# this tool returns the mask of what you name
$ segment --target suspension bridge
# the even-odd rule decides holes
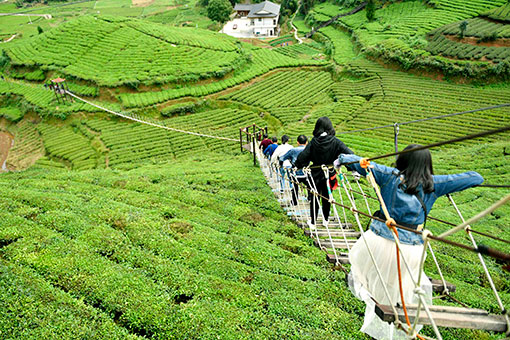
[[[393,301],[385,305],[376,302],[376,313],[383,321],[391,323],[405,332],[410,338],[431,339],[416,332],[417,325],[431,325],[437,339],[442,339],[441,333],[438,327],[446,327],[476,329],[505,333],[510,336],[510,319],[508,311],[502,301],[482,255],[493,257],[506,264],[504,269],[510,270],[510,254],[478,244],[473,234],[483,235],[505,243],[510,241],[475,230],[471,225],[510,201],[510,195],[505,196],[486,210],[466,220],[451,195],[448,199],[462,223],[458,225],[429,216],[428,218],[442,223],[452,228],[437,237],[428,230],[417,231],[395,223],[387,211],[375,181],[368,175],[368,184],[376,194],[376,198],[364,192],[361,175],[340,171],[338,175],[339,185],[336,193],[329,187],[329,197],[321,197],[316,188],[310,169],[317,165],[303,169],[307,184],[296,181],[296,169],[285,169],[281,173],[278,166],[271,166],[261,153],[257,143],[266,130],[255,126],[241,128],[239,140],[231,138],[173,128],[130,113],[120,113],[95,104],[74,94],[63,87],[60,92],[119,117],[158,128],[209,138],[213,138],[231,142],[240,142],[242,150],[248,150],[254,154],[254,164],[260,164],[261,170],[287,215],[303,229],[305,234],[313,238],[316,246],[325,251],[326,259],[347,274],[347,270],[344,266],[349,263],[349,251],[356,241],[365,237],[361,217],[366,217],[386,223],[396,236],[398,228],[420,234],[424,241],[424,249],[420,266],[420,273],[422,272],[426,253],[430,253],[440,277],[431,280],[434,292],[440,295],[435,298],[446,298],[459,304],[460,307],[429,305],[425,302],[420,286],[421,277],[413,278],[414,289],[419,301],[417,305],[407,305]],[[430,241],[444,243],[476,253],[500,310],[500,314],[490,314],[483,309],[470,308],[449,294],[457,288],[446,281]],[[296,205],[292,204],[290,187],[281,187],[282,177],[301,186],[301,193],[308,189],[319,206],[317,225],[322,227],[312,228],[306,223],[309,218],[309,203],[306,197],[300,195]],[[510,131],[510,126],[427,145],[422,148],[430,148]],[[333,212],[328,222],[323,224],[319,197],[328,200],[332,205]],[[464,231],[473,246],[468,246],[446,239],[450,234]],[[374,200],[381,204],[385,213],[385,219],[374,216],[370,208],[369,200]],[[425,119],[440,119],[461,114],[510,106],[510,103]],[[395,147],[398,139],[397,124],[345,132],[352,133],[374,129],[391,127],[395,128]],[[396,149],[394,153],[373,157],[364,161],[367,161],[403,154]],[[355,196],[361,197],[365,209],[358,206]],[[400,269],[410,271],[409,265],[403,256],[404,267]],[[326,177],[331,166],[321,165]],[[398,237],[394,237],[397,250],[401,247]],[[422,120],[400,123],[402,125],[414,123]],[[369,248],[370,260],[376,262]],[[510,187],[505,185],[500,186],[484,185],[491,187]]]

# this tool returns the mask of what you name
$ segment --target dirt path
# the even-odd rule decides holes
[[[150,5],[155,1],[153,0],[132,0],[132,6],[135,7],[146,7]]]
[[[0,132],[0,163],[1,167],[0,171],[8,171],[7,167],[6,166],[6,161],[8,154],[9,151],[13,144],[14,138],[10,133],[4,132]]]

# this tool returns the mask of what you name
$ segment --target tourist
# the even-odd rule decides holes
[[[304,135],[298,135],[297,142],[298,146],[293,148],[286,153],[283,157],[280,157],[280,160],[283,161],[283,167],[289,169],[293,167],[296,161],[298,156],[304,149],[308,143],[308,138]],[[297,205],[298,201],[299,187],[299,183],[306,183],[306,178],[303,173],[303,172],[300,168],[295,175],[291,175],[293,186],[291,182],[292,194],[292,201],[293,205]]]
[[[273,143],[271,139],[269,139],[267,134],[264,134],[263,139],[260,143],[259,148],[260,149],[261,149],[263,153],[267,147],[268,146]]]
[[[287,152],[293,148],[293,146],[289,144],[290,139],[288,135],[283,135],[281,140],[282,144],[277,147],[273,153],[271,157],[271,165],[275,167],[280,167],[280,193],[285,189],[285,172],[282,166],[283,161],[279,158],[284,156]]]
[[[353,152],[341,141],[335,137],[336,132],[333,127],[331,120],[327,117],[322,117],[317,120],[313,133],[313,138],[303,151],[299,154],[295,164],[297,168],[302,168],[309,165],[310,162],[314,163],[311,172],[315,187],[320,195],[327,198],[321,198],[323,218],[323,225],[327,227],[330,211],[330,201],[327,199],[328,195],[327,183],[325,175],[321,165],[332,165],[340,154],[350,154]],[[308,223],[311,230],[314,230],[317,219],[318,209],[318,202],[319,198],[314,197],[309,194],[311,219]]]
[[[370,169],[379,187],[390,216],[400,225],[418,230],[423,228],[427,215],[438,197],[472,187],[483,182],[483,178],[476,172],[468,172],[450,175],[433,175],[432,159],[428,148],[416,151],[400,154],[396,161],[396,168],[388,167],[371,162]],[[351,249],[349,253],[349,260],[351,264],[351,272],[349,276],[349,285],[354,295],[366,302],[365,319],[361,331],[376,339],[408,339],[403,331],[395,329],[394,325],[382,321],[375,313],[375,304],[372,298],[380,304],[387,305],[401,302],[394,240],[392,232],[383,222],[372,220],[369,231],[364,234],[382,276],[383,282],[379,279],[374,265],[370,258],[365,241],[360,238]],[[414,280],[417,281],[422,253],[424,249],[422,235],[397,228],[401,245],[400,252],[410,266]],[[413,293],[415,288],[409,272],[401,260],[401,266],[404,303],[409,304],[417,304],[419,297]],[[360,156],[352,155],[341,155],[336,165],[354,162],[358,162],[346,166],[351,170],[355,170],[364,176],[368,172],[359,165]],[[432,304],[432,286],[426,275],[422,274],[421,287],[425,293],[426,304]],[[390,297],[390,302],[384,292],[383,285],[387,287]],[[404,151],[419,147],[419,145],[409,145]],[[387,220],[379,210],[374,215]]]
[[[263,153],[267,157],[265,158],[271,159],[271,157],[278,146],[277,142],[278,142],[277,138],[276,137],[272,137],[271,141],[273,142],[267,146]]]

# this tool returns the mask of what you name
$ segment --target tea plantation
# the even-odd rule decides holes
[[[307,14],[299,13],[294,21],[303,44],[295,40],[286,16],[281,18],[281,37],[269,39],[237,39],[218,33],[222,26],[206,17],[203,1],[169,0],[142,1],[112,0],[36,3],[9,0],[0,3],[0,13],[24,16],[0,15],[0,136],[13,141],[0,148],[0,216],[0,339],[369,339],[361,330],[365,306],[348,291],[345,273],[327,262],[324,254],[283,211],[250,153],[240,152],[239,129],[256,124],[275,136],[289,135],[294,146],[299,133],[311,136],[317,117],[330,116],[339,137],[357,154],[368,157],[395,151],[393,123],[399,124],[398,149],[412,143],[429,144],[510,125],[509,106],[409,124],[405,122],[510,103],[510,8],[506,0],[376,1],[374,19],[368,22],[366,10],[340,18],[305,40],[304,34],[327,20],[353,9],[360,1],[316,2]],[[489,185],[510,184],[510,136],[507,132],[432,149],[436,175],[477,170]],[[469,307],[501,314],[476,254],[439,243],[431,243],[446,279],[458,289],[451,295]],[[509,193],[509,189],[479,187],[453,195],[465,218],[472,217]],[[510,239],[510,205],[506,205],[475,224],[476,229],[506,240]],[[487,265],[506,308],[510,306],[510,275],[501,262],[487,258]],[[440,327],[444,339],[504,339],[503,333]],[[460,219],[446,198],[439,199],[430,215],[457,224]],[[65,78],[69,91],[86,100],[57,97],[47,84],[57,77]],[[510,254],[508,243],[477,235],[480,243]],[[440,279],[431,255],[424,264],[427,276]],[[445,225],[430,219],[426,226],[436,235],[448,230]],[[118,117],[111,111],[170,129],[164,129]],[[437,295],[434,305],[459,305]],[[464,233],[454,235],[451,240],[470,245]],[[433,329],[427,325],[419,334],[434,337]],[[393,157],[379,161],[392,166]]]

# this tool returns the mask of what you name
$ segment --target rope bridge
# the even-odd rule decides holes
[[[385,285],[384,293],[390,305],[383,305],[376,302],[376,313],[384,321],[394,323],[396,327],[406,332],[410,337],[423,339],[428,338],[416,333],[416,327],[420,324],[431,325],[437,339],[442,339],[438,326],[461,328],[468,328],[510,333],[510,319],[489,272],[482,254],[510,263],[510,254],[477,244],[472,233],[478,233],[508,243],[508,241],[473,230],[470,225],[489,214],[502,205],[510,202],[509,194],[484,211],[466,221],[452,197],[448,194],[448,198],[462,222],[459,226],[436,218],[428,217],[453,228],[439,236],[435,236],[428,230],[419,231],[396,224],[389,214],[369,167],[367,179],[369,186],[376,192],[376,198],[366,194],[360,183],[361,176],[340,171],[337,178],[340,184],[337,189],[338,203],[329,184],[329,166],[320,166],[324,172],[328,188],[328,198],[319,194],[311,174],[311,168],[319,166],[313,166],[303,169],[303,175],[299,180],[295,169],[286,168],[282,169],[277,165],[271,165],[263,156],[258,149],[254,149],[262,170],[274,192],[288,215],[304,229],[305,234],[312,237],[316,246],[325,251],[327,260],[348,273],[343,265],[349,263],[348,253],[359,237],[363,239],[380,280],[384,283],[380,270],[377,266],[372,250],[368,247],[360,217],[360,215],[384,222],[393,233],[396,246],[397,263],[402,259],[403,265],[398,265],[399,274],[397,280],[402,284],[401,270],[407,270],[412,280],[415,294],[418,298],[418,305],[405,305],[401,286],[400,291],[401,303],[392,300]],[[446,281],[431,245],[431,240],[445,243],[471,251],[476,252],[499,307],[502,315],[490,315],[485,310],[469,308],[449,294],[457,288]],[[401,247],[396,227],[420,234],[424,241],[423,253],[421,257],[419,274],[417,278],[413,277],[411,268],[404,257],[399,255]],[[434,292],[442,294],[437,298],[448,298],[464,307],[452,307],[427,305],[421,285],[423,268],[427,251],[430,253],[439,274],[441,280],[431,280]],[[285,186],[285,182],[299,185],[301,192],[308,189],[314,203],[319,206],[315,229],[306,223],[310,217],[307,199],[301,196],[294,199],[296,205],[292,204],[293,199],[290,186]],[[465,230],[473,246],[471,247],[446,239],[446,237],[461,230]],[[332,205],[332,215],[327,223],[322,223],[324,219],[320,203],[320,198],[328,200]],[[377,200],[381,205],[385,220],[372,215],[368,199]],[[510,126],[458,139],[462,140],[475,138],[479,136],[509,131]],[[362,196],[368,212],[363,212],[357,206],[354,195]],[[376,159],[403,153],[399,152],[371,158]],[[349,223],[347,214],[353,214],[355,223]],[[428,148],[446,144],[441,142],[424,146]],[[344,195],[348,199],[344,203]]]
[[[319,194],[310,171],[314,166],[303,169],[305,179],[297,180],[296,169],[286,169],[282,172],[278,166],[272,168],[261,154],[256,144],[265,130],[254,125],[240,129],[241,150],[245,148],[254,153],[254,165],[258,159],[260,166],[270,185],[289,216],[297,222],[314,241],[317,246],[326,252],[328,260],[347,273],[343,265],[349,262],[348,253],[359,237],[363,239],[380,280],[384,282],[372,252],[366,241],[360,215],[386,223],[394,235],[398,265],[398,279],[400,283],[401,304],[391,300],[388,290],[384,285],[384,293],[390,305],[383,305],[376,302],[376,313],[383,320],[394,324],[413,338],[427,339],[415,331],[419,324],[428,324],[432,326],[437,339],[442,339],[438,326],[462,328],[471,328],[510,333],[510,319],[482,256],[484,254],[510,263],[510,255],[491,248],[478,245],[473,237],[473,233],[490,236],[472,229],[470,225],[510,201],[510,194],[489,208],[472,218],[465,220],[452,197],[447,196],[462,222],[458,225],[431,217],[428,218],[455,227],[439,236],[435,236],[428,230],[418,231],[396,224],[389,214],[368,166],[368,184],[375,190],[376,197],[365,194],[360,183],[360,174],[338,173],[340,186],[336,189],[340,202],[335,201],[334,192],[328,182],[328,198]],[[489,315],[486,311],[470,308],[450,295],[456,288],[445,280],[430,242],[431,240],[446,243],[453,246],[476,252],[501,311],[502,315]],[[421,258],[419,275],[416,279],[411,275],[415,294],[418,298],[418,305],[406,305],[403,296],[400,258],[404,269],[411,273],[411,269],[405,258],[398,255],[401,248],[397,228],[420,234],[424,241],[424,249]],[[464,306],[452,307],[427,305],[424,292],[421,288],[422,272],[427,251],[429,251],[439,274],[441,280],[432,280],[434,291]],[[295,206],[292,202],[292,194],[288,187],[281,186],[286,180],[305,189],[304,181],[314,203],[319,207],[316,219],[317,226],[324,221],[320,204],[320,198],[328,200],[332,205],[333,214],[323,228],[310,228],[306,223],[309,217],[307,199],[299,196]],[[237,139],[206,134],[165,126],[158,123],[148,121],[134,114],[116,112],[79,97],[68,90],[64,90],[65,94],[111,114],[130,120],[155,127],[196,136],[218,139],[236,143]],[[510,106],[510,104],[502,104],[496,106],[382,126],[359,130],[347,131],[342,133],[354,133],[389,127],[395,127],[395,153],[372,157],[371,160],[402,154],[397,149],[398,126],[485,110]],[[508,131],[510,126],[428,145],[422,148],[429,148]],[[471,241],[473,248],[447,239],[446,236],[464,229]],[[372,215],[368,199],[377,200],[383,209],[385,220]],[[357,207],[354,195],[360,195],[363,199],[367,212],[363,212]],[[326,177],[329,178],[329,166],[321,166]],[[347,214],[353,214],[355,225],[348,221]],[[243,134],[246,134],[247,145],[243,145]],[[509,242],[491,235],[493,239]],[[348,201],[344,203],[344,194]],[[510,270],[510,264],[505,269]],[[357,190],[353,189],[354,184]]]

